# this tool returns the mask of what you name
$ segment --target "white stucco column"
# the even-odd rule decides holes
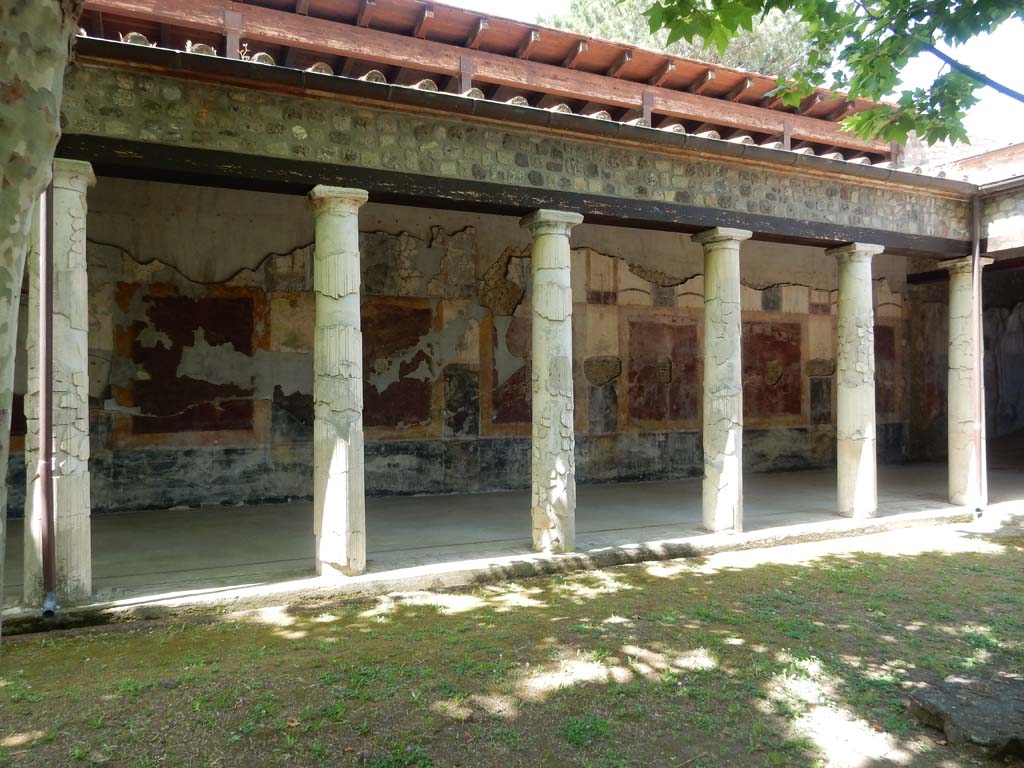
[[[53,378],[52,486],[57,597],[63,605],[83,600],[92,593],[88,359],[88,289],[86,255],[87,190],[96,182],[90,163],[56,158],[53,162],[52,296],[53,338],[52,344]],[[25,403],[28,426],[25,448],[27,486],[24,546],[24,600],[33,605],[43,598],[42,529],[38,460],[40,440],[38,405],[41,383],[39,367],[39,235],[37,215],[28,262],[29,276],[29,303],[27,343],[28,380]]]
[[[978,449],[983,421],[978,393],[979,379],[977,346],[979,331],[972,298],[973,264],[972,257],[942,260],[938,264],[950,271],[949,296],[948,389],[948,468],[949,498],[952,503],[977,508],[985,505],[979,478],[982,466]],[[989,258],[981,258],[981,266],[986,266],[993,261]]]
[[[366,552],[364,476],[362,344],[360,306],[360,271],[358,210],[367,200],[367,191],[319,185],[308,194],[315,216],[315,247],[313,269],[315,300],[314,380],[314,525],[317,574],[357,575],[365,570]]]
[[[704,470],[702,496],[703,526],[710,531],[742,530],[742,430],[743,426],[741,345],[742,337],[739,243],[751,237],[751,231],[728,228],[714,228],[691,236],[704,250],[703,417]]]
[[[532,539],[535,550],[549,552],[565,552],[574,550],[575,534],[575,511],[574,410],[572,364],[572,305],[569,234],[572,227],[583,221],[581,214],[541,209],[523,218],[521,224],[533,234],[532,255]]]
[[[840,515],[855,518],[872,518],[877,510],[877,479],[873,300],[871,258],[883,251],[883,246],[861,243],[851,243],[826,251],[838,259],[837,361],[836,365],[838,510]]]

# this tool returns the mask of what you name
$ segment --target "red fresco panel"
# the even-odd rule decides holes
[[[694,420],[698,417],[701,386],[698,376],[700,353],[696,326],[692,323],[681,324],[667,319],[650,318],[629,321],[628,410],[630,417],[650,421],[683,421]]]
[[[802,414],[801,327],[799,323],[759,321],[743,322],[742,343],[743,381],[743,409],[745,418],[770,418],[774,416],[798,416]]]

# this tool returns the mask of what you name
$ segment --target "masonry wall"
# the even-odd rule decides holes
[[[90,380],[94,508],[105,510],[245,503],[311,496],[313,294],[311,290],[312,216],[303,198],[103,178],[89,199]],[[369,204],[361,210],[367,492],[374,494],[441,493],[519,488],[529,486],[530,382],[530,236],[511,218]],[[684,235],[583,225],[572,233],[577,472],[581,483],[694,477],[700,473],[702,251]],[[758,471],[797,469],[834,464],[835,262],[820,249],[750,242],[743,244],[745,470]],[[908,448],[903,369],[905,264],[902,258],[882,255],[875,265],[879,438],[881,460],[900,461]],[[12,491],[24,476],[13,456]],[[13,493],[10,512],[19,515],[23,501]]]

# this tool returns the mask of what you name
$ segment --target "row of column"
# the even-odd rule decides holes
[[[366,550],[362,407],[363,391],[358,210],[368,197],[364,190],[318,186],[309,195],[315,218],[314,465],[314,523],[317,571],[355,575],[365,570]],[[59,591],[64,600],[79,600],[91,593],[91,560],[89,528],[87,283],[85,250],[86,190],[95,181],[88,162],[54,161],[53,257],[54,261],[54,505]],[[521,221],[532,232],[532,536],[535,549],[552,552],[572,551],[575,539],[575,477],[572,356],[572,303],[569,235],[584,218],[576,213],[539,209]],[[703,524],[709,531],[743,530],[740,244],[752,235],[744,229],[714,228],[692,236],[704,249],[705,290],[703,392]],[[853,243],[829,250],[839,264],[837,396],[838,512],[847,517],[869,517],[877,507],[875,441],[873,314],[871,259],[883,249],[876,245]],[[981,428],[976,400],[977,372],[970,258],[942,262],[950,271],[949,469],[950,499],[957,504],[981,503],[975,492],[981,467],[976,438]],[[30,260],[29,391],[26,402],[29,430],[25,453],[29,479],[25,544],[25,600],[36,603],[42,596],[42,558],[36,465],[38,442],[36,346],[38,339],[38,231]]]
[[[361,381],[358,300],[358,223],[355,210],[367,197],[362,191],[318,187],[310,194],[318,218],[314,281],[317,292],[317,343],[335,343],[333,350],[316,349],[316,518],[318,561],[344,573],[358,573],[365,563],[361,420],[358,412],[339,405],[346,396],[349,403],[360,403],[359,387],[349,392],[336,381],[342,375],[347,387]],[[532,232],[532,404],[531,509],[533,546],[539,551],[564,552],[574,549],[576,504],[572,368],[572,303],[569,235],[584,217],[572,212],[537,210],[520,222]],[[742,453],[742,345],[740,244],[753,233],[740,229],[714,228],[692,236],[704,249],[705,309],[704,313],[703,420],[704,472],[702,494],[703,525],[710,531],[743,530]],[[837,413],[838,514],[859,519],[875,515],[877,504],[873,289],[871,259],[884,249],[874,244],[852,243],[826,251],[838,260],[839,280],[836,381]],[[966,503],[962,489],[972,486],[971,473],[977,472],[976,459],[967,457],[974,444],[961,436],[972,427],[962,420],[967,384],[953,381],[953,371],[968,378],[970,348],[962,349],[963,339],[969,339],[970,311],[963,308],[962,262],[951,263],[950,360],[950,496],[955,503]],[[317,270],[348,275],[344,287],[355,303],[344,319],[344,344],[332,309],[342,294],[317,276]],[[347,267],[329,262],[352,259]],[[334,400],[320,395],[329,390]]]

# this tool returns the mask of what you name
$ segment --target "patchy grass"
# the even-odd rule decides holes
[[[982,756],[968,749],[954,750],[905,714],[903,683],[961,673],[1024,668],[1024,538],[967,536],[944,530],[919,531],[624,568],[440,594],[416,593],[339,606],[262,611],[225,621],[126,625],[6,640],[0,668],[0,766],[112,765],[125,766],[360,766],[374,768],[474,766],[614,768],[620,766],[757,767],[985,765]]]

